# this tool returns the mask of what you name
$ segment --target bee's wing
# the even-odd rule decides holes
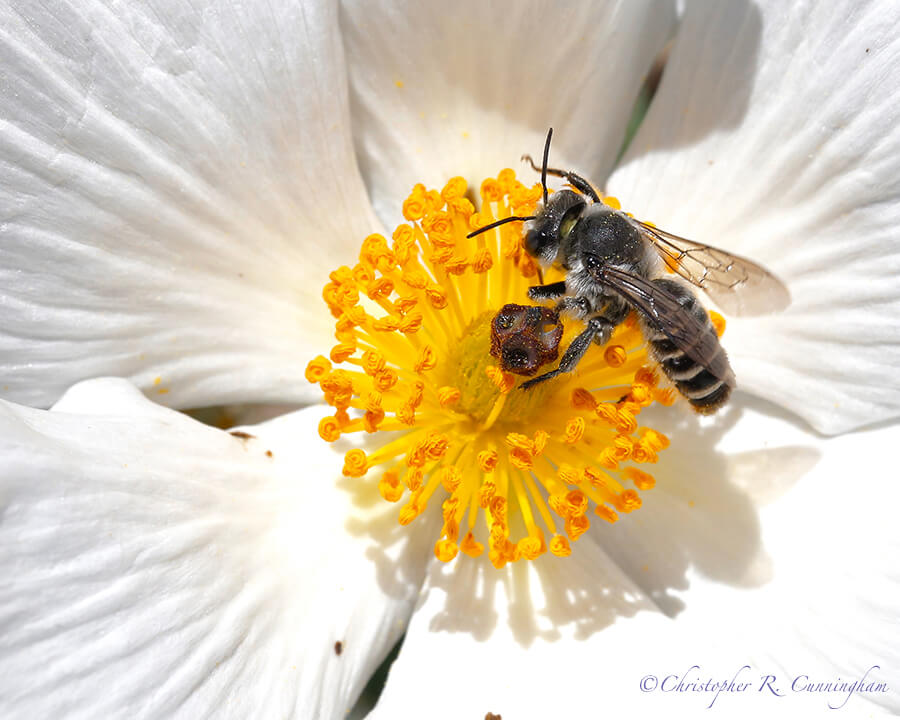
[[[601,269],[600,280],[615,290],[646,317],[649,322],[668,337],[679,349],[717,378],[734,388],[735,379],[732,369],[714,331],[684,307],[678,299],[663,287],[636,275],[608,266]]]
[[[748,316],[765,314],[784,310],[790,303],[790,294],[786,286],[766,269],[752,261],[717,248],[692,241],[672,234],[642,222],[635,220],[644,235],[653,245],[667,266],[673,271],[689,282],[705,291],[713,301],[729,314]]]

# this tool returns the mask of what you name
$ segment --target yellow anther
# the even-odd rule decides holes
[[[472,264],[473,272],[480,274],[486,272],[493,267],[493,257],[490,251],[486,248],[481,248],[476,251]]]
[[[397,472],[389,471],[384,473],[379,483],[379,491],[382,497],[387,501],[393,503],[399,501],[404,492],[404,486],[400,483]]]
[[[469,262],[462,258],[452,257],[449,259],[444,261],[444,268],[449,274],[458,276],[464,274],[469,265]]]
[[[444,205],[444,201],[440,193],[436,190],[428,190],[426,193],[426,197],[427,213],[430,214],[440,211]]]
[[[520,539],[516,544],[516,551],[519,556],[532,561],[542,554],[542,543],[538,538],[531,536]]]
[[[417,408],[421,403],[423,399],[425,386],[423,382],[419,381],[413,385],[412,391],[408,399],[408,403],[414,408]]]
[[[405,462],[408,467],[423,467],[426,461],[426,456],[427,440],[421,440],[409,450],[405,459]]]
[[[494,497],[496,492],[496,487],[494,483],[487,481],[479,488],[478,495],[478,503],[481,508],[487,508]]]
[[[709,312],[709,318],[718,337],[722,337],[726,328],[726,321],[723,316],[715,311],[711,310]]]
[[[380,332],[393,332],[399,329],[400,325],[400,320],[393,317],[388,316],[375,320],[372,324],[373,329]]]
[[[447,207],[467,219],[473,214],[475,210],[470,200],[464,197],[457,198],[453,198],[447,202]]]
[[[609,470],[615,470],[618,468],[619,462],[616,449],[611,447],[605,447],[600,453],[597,458],[597,462],[603,467]]]
[[[445,467],[441,472],[441,483],[444,489],[449,493],[454,493],[457,489],[462,481],[462,474],[458,468],[454,466]]]
[[[506,499],[501,496],[494,496],[491,500],[489,505],[491,513],[494,519],[494,524],[499,526],[507,536],[509,530],[506,526],[507,510],[508,505]]]
[[[364,451],[358,448],[348,451],[345,455],[342,472],[344,476],[353,477],[361,477],[366,474],[368,467],[367,458]]]
[[[606,505],[598,505],[594,511],[596,515],[610,523],[615,523],[618,519],[618,515],[613,509]]]
[[[414,296],[403,296],[396,299],[392,304],[396,312],[402,315],[405,315],[418,305],[418,299]]]
[[[531,452],[527,449],[515,447],[509,451],[509,458],[510,464],[517,468],[522,470],[530,468],[533,466],[533,457]]]
[[[448,180],[441,192],[441,195],[444,200],[449,203],[452,199],[459,198],[465,195],[468,187],[468,184],[464,178],[459,176],[456,176]]]
[[[581,480],[582,476],[582,471],[565,463],[560,465],[557,471],[558,478],[565,484],[568,485],[578,484]]]
[[[509,193],[515,186],[517,182],[515,171],[510,168],[504,168],[498,173],[497,182],[500,188],[503,193]]]
[[[444,309],[448,303],[446,292],[438,286],[429,286],[425,291],[426,296],[431,306],[436,309]]]
[[[425,214],[427,210],[426,195],[425,196],[424,186],[417,185],[403,203],[402,207],[402,211],[404,218],[411,221],[420,220]]]
[[[460,544],[460,550],[467,555],[474,558],[480,556],[484,550],[484,545],[481,543],[476,541],[471,531],[466,534],[466,535]]]
[[[568,539],[561,535],[556,535],[550,540],[549,549],[552,554],[561,557],[566,557],[570,555],[572,551]]]
[[[588,498],[581,490],[571,490],[565,495],[564,504],[566,518],[571,518],[576,516],[585,514],[588,506]]]
[[[417,250],[413,225],[402,224],[397,227],[392,235],[394,242],[392,247],[395,259],[400,266],[404,266],[417,255]]]
[[[440,387],[437,392],[439,403],[442,407],[448,407],[454,405],[459,402],[461,395],[459,388],[448,386]]]
[[[670,442],[668,437],[664,434],[650,428],[645,428],[642,433],[642,439],[652,448],[656,451],[663,449],[669,446]]]
[[[565,532],[569,539],[573,541],[577,540],[590,526],[590,521],[586,515],[578,515],[566,519],[565,524]]]
[[[345,319],[351,326],[358,326],[364,324],[368,318],[364,308],[360,306],[354,306],[343,311],[342,315],[342,319]]]
[[[375,275],[374,268],[367,262],[362,262],[353,268],[353,277],[354,281],[357,285],[366,286],[375,281]]]
[[[574,408],[584,410],[594,410],[598,404],[596,400],[590,392],[584,388],[576,388],[571,395],[571,403]]]
[[[387,299],[393,293],[394,287],[393,281],[387,278],[379,278],[369,283],[366,287],[367,296],[372,300]]]
[[[445,434],[439,433],[432,433],[426,442],[425,449],[427,455],[430,460],[437,460],[443,457],[446,453],[450,446],[450,440]]]
[[[422,487],[424,475],[424,471],[418,467],[411,467],[407,469],[404,479],[406,486],[410,491],[414,492],[418,491]]]
[[[483,202],[486,203],[496,202],[500,200],[503,194],[503,190],[498,181],[492,178],[488,178],[483,181],[480,188],[480,192]]]
[[[337,364],[342,363],[354,354],[357,349],[355,344],[345,342],[335,345],[330,352],[330,357],[331,361]]]
[[[499,459],[496,451],[490,450],[485,450],[478,453],[477,458],[478,465],[482,472],[489,473],[494,471]]]
[[[626,490],[617,498],[616,508],[622,512],[628,513],[641,507],[642,502],[640,497],[636,491],[632,490]]]
[[[570,419],[566,425],[564,435],[564,442],[572,444],[576,443],[580,440],[584,433],[586,425],[584,418],[579,416]]]
[[[419,290],[424,289],[428,283],[428,278],[425,273],[417,269],[413,269],[402,272],[401,281],[411,288]]]
[[[641,366],[635,373],[634,380],[635,384],[640,383],[645,384],[651,387],[656,387],[658,383],[659,379],[658,373],[652,369],[646,366]]]
[[[311,383],[318,383],[331,372],[332,366],[330,362],[323,356],[319,355],[308,363],[305,373],[305,378]]]
[[[363,427],[366,432],[373,433],[377,431],[379,426],[385,417],[385,412],[382,408],[377,410],[371,410],[366,412],[363,417]]]
[[[607,347],[604,353],[604,359],[609,366],[615,368],[622,366],[627,359],[627,353],[624,347],[620,345],[613,345]]]
[[[629,408],[627,409],[623,407],[618,411],[616,429],[621,433],[629,434],[634,432],[637,427],[637,422],[634,409]]]
[[[623,474],[626,478],[630,479],[638,490],[647,490],[652,489],[655,485],[655,478],[651,475],[637,468],[632,467],[628,467],[623,470]]]
[[[615,452],[615,456],[620,462],[629,459],[636,445],[635,441],[627,435],[623,434],[620,434],[614,437],[611,449]]]
[[[642,406],[647,406],[651,404],[653,400],[653,391],[651,387],[643,383],[636,383],[632,387],[629,397],[631,400]]]
[[[607,195],[602,198],[602,202],[608,206],[616,210],[621,210],[621,203],[616,197]]]
[[[501,393],[508,393],[514,387],[515,381],[514,376],[509,373],[503,371],[497,366],[490,365],[485,368],[486,375],[497,387]]]
[[[595,410],[596,416],[609,425],[614,426],[618,424],[619,418],[619,413],[617,409],[613,404],[607,403],[601,403],[596,406]]]
[[[398,377],[397,372],[390,368],[386,368],[377,373],[374,378],[374,382],[377,389],[383,392],[387,392],[397,383]]]
[[[449,213],[443,212],[436,212],[427,216],[422,222],[422,226],[428,237],[431,242],[438,246],[455,247],[453,222]]]
[[[417,333],[421,327],[423,321],[423,317],[421,313],[413,313],[402,320],[399,325],[399,330],[406,335]]]
[[[414,369],[416,373],[422,373],[433,369],[436,365],[436,354],[432,347],[428,345],[424,345],[421,349],[417,358],[414,364]]]
[[[375,351],[370,350],[365,352],[362,357],[362,366],[365,373],[370,376],[374,377],[385,368],[385,359],[381,354]]]
[[[353,278],[353,273],[351,268],[347,266],[341,266],[330,273],[329,277],[332,282],[340,285],[346,283],[351,282]]]
[[[416,408],[407,402],[402,405],[400,409],[396,412],[396,416],[399,421],[407,425],[413,425],[415,422],[415,412]]]
[[[328,416],[321,419],[318,426],[318,432],[320,437],[327,442],[333,442],[340,438],[341,433],[340,426],[337,419],[332,416]]]

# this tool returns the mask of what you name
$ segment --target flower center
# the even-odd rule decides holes
[[[592,346],[575,371],[522,390],[522,378],[506,373],[491,352],[492,319],[507,302],[528,305],[527,288],[538,283],[536,262],[523,250],[521,222],[511,222],[468,239],[466,234],[496,220],[532,214],[543,192],[539,183],[526,188],[509,168],[481,184],[481,212],[466,198],[467,182],[457,176],[439,192],[418,184],[402,206],[406,222],[395,229],[391,246],[382,235],[370,235],[362,244],[358,264],[333,271],[322,295],[336,321],[336,339],[329,359],[319,356],[307,365],[306,379],[318,384],[335,413],[321,420],[318,433],[329,443],[351,432],[382,433],[386,440],[370,454],[358,448],[346,453],[343,474],[355,478],[377,470],[383,499],[401,504],[398,520],[404,526],[423,513],[434,495],[442,497],[443,524],[434,554],[447,562],[461,551],[475,557],[487,549],[495,567],[524,558],[534,559],[547,551],[563,557],[590,525],[589,512],[609,523],[641,506],[640,492],[654,487],[654,478],[636,465],[654,463],[669,439],[637,421],[641,410],[656,401],[667,406],[675,400],[674,389],[658,387],[659,375],[649,367],[645,342],[632,317],[616,329],[606,347]],[[563,349],[583,327],[582,323],[564,318]],[[564,278],[557,272],[546,283]]]

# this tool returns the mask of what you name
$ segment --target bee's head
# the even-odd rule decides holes
[[[556,257],[562,243],[571,231],[587,204],[583,196],[571,190],[564,189],[550,195],[543,207],[532,220],[528,221],[525,226],[524,246],[529,255],[551,264]]]

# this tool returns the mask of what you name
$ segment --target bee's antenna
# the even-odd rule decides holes
[[[549,152],[553,129],[551,126],[548,131],[544,149],[541,176],[541,180],[543,191],[543,203],[546,208],[548,199],[548,192],[546,182]]]
[[[467,239],[472,238],[482,233],[507,223],[517,221],[525,221],[533,219],[536,216],[519,217],[521,216],[512,216],[496,221],[480,228],[468,234]]]

